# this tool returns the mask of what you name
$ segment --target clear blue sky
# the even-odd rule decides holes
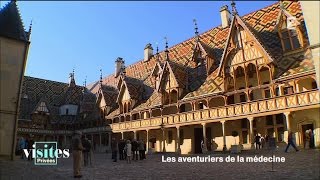
[[[100,74],[99,69],[101,68],[104,76],[108,75],[114,72],[114,62],[117,57],[123,57],[127,65],[131,64],[143,58],[143,49],[148,42],[153,43],[154,50],[158,41],[160,50],[164,50],[164,36],[168,36],[169,46],[174,45],[187,39],[194,35],[194,31],[193,18],[197,19],[200,33],[204,32],[212,28],[221,24],[219,8],[226,4],[230,7],[230,1],[180,2],[110,2],[106,1],[94,2],[85,1],[79,2],[42,2],[18,1],[17,3],[26,29],[28,29],[31,20],[33,20],[33,25],[31,39],[31,45],[27,64],[26,75],[41,78],[63,82],[67,82],[69,74],[75,68],[76,83],[82,85],[86,75],[88,84],[99,79]],[[236,6],[238,11],[241,16],[274,3],[277,1],[236,1]],[[3,7],[8,1],[2,1],[0,7]]]

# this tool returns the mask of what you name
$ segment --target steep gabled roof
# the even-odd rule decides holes
[[[280,11],[279,2],[278,2],[248,14],[241,17],[243,23],[252,35],[261,45],[266,52],[275,63],[282,69],[286,69],[293,73],[297,71],[310,71],[312,68],[308,60],[302,60],[300,65],[305,65],[309,67],[296,69],[291,61],[302,54],[296,54],[286,60],[283,56],[282,48],[278,34],[275,30],[275,28]],[[192,59],[196,41],[191,36],[191,38],[169,48],[169,59],[173,62],[173,66],[182,67],[187,80],[179,80],[180,78],[175,73],[175,76],[179,82],[187,84],[186,85],[187,94],[185,98],[197,97],[205,94],[216,93],[222,91],[221,84],[223,80],[221,77],[217,77],[217,69],[213,69],[212,73],[207,76],[201,76],[197,75],[197,71],[192,66]],[[217,26],[199,35],[202,47],[205,52],[212,55],[216,65],[222,59],[222,55],[225,48],[227,39],[230,32],[230,28],[222,28],[221,26]],[[157,62],[157,56],[154,56],[147,62],[142,59],[135,63],[126,67],[126,76],[142,81],[142,86],[155,87],[154,81],[152,75]],[[284,8],[301,23],[302,31],[307,38],[306,30],[303,21],[302,11],[299,2],[284,1]],[[157,91],[150,91],[147,95],[147,99],[135,108],[150,108],[157,105],[161,102],[161,98]],[[102,79],[104,84],[115,87],[116,87],[120,77],[116,77],[112,74]],[[98,81],[96,81],[87,87],[93,92],[97,92],[99,88]],[[160,63],[165,63],[165,52],[163,51],[159,53]],[[116,115],[120,112],[117,109],[109,115]],[[183,74],[181,79],[185,79]],[[290,62],[285,64],[288,60]]]
[[[222,68],[225,64],[226,58],[230,50],[229,49],[232,36],[236,28],[237,23],[238,24],[252,37],[264,54],[268,59],[266,59],[270,62],[272,62],[274,61],[272,57],[270,56],[269,52],[267,52],[265,47],[264,47],[260,41],[250,28],[246,25],[240,17],[237,14],[233,16],[233,18],[230,27],[229,27],[230,29],[226,44],[221,59],[218,72],[218,75],[220,75]]]
[[[0,10],[0,36],[2,36],[15,39],[17,40],[28,41],[28,35],[25,31],[20,15],[16,2],[17,1],[11,1]]]

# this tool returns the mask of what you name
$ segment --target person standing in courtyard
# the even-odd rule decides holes
[[[117,158],[118,148],[118,144],[115,138],[113,136],[112,140],[111,145],[112,156],[113,162],[117,162]]]
[[[133,138],[132,145],[133,159],[134,160],[138,160],[138,142],[134,139]]]
[[[83,152],[84,166],[87,166],[89,161],[89,156],[91,148],[91,145],[88,139],[83,136],[82,137],[82,143],[84,148]]]
[[[258,134],[257,133],[255,137],[256,149],[260,149],[261,147],[261,143],[260,139],[261,141],[261,136]]]
[[[132,146],[130,140],[127,140],[126,143],[125,148],[124,148],[126,153],[127,159],[127,163],[131,164],[131,158],[132,150]]]
[[[306,146],[310,146],[310,135],[309,130],[306,130],[304,136],[304,149],[306,149]]]
[[[81,141],[81,137],[82,133],[79,131],[75,131],[74,135],[72,139],[72,145],[73,163],[73,170],[74,178],[80,178],[82,177],[81,172],[82,154],[82,150],[83,152],[84,148]]]
[[[288,137],[288,144],[285,150],[286,154],[288,151],[288,149],[290,145],[297,151],[299,151],[295,144],[293,140],[293,134],[290,130],[289,132]]]
[[[312,129],[309,129],[309,133],[310,139],[309,144],[309,148],[312,149],[314,148],[314,134]]]
[[[145,158],[145,146],[143,140],[140,140],[138,144],[139,144],[139,154],[140,160],[146,159]]]

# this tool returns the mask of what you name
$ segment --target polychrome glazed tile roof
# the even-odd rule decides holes
[[[212,73],[208,75],[201,74],[197,74],[191,63],[196,42],[196,37],[191,38],[168,49],[169,51],[169,63],[173,70],[174,75],[178,83],[185,87],[184,99],[222,91],[223,81],[222,77],[217,76],[217,67],[222,57],[223,51],[226,45],[226,41],[230,31],[229,27],[225,28],[218,26],[207,31],[199,35],[200,43],[206,53],[213,58],[214,62]],[[289,56],[284,56],[282,50],[280,41],[276,27],[280,11],[279,3],[276,3],[241,17],[247,27],[270,56],[275,60],[276,68],[276,77],[285,77],[297,73],[313,70],[314,68],[307,51],[303,51]],[[138,90],[141,86],[144,88],[148,87],[150,89],[145,94],[148,98],[143,98],[137,106],[136,109],[150,108],[161,103],[161,95],[154,90],[155,84],[151,73],[156,65],[157,59],[155,55],[147,62],[141,60],[134,64],[130,65],[126,68],[126,80],[130,93],[137,97],[139,93],[147,91]],[[307,35],[301,8],[299,2],[293,2],[287,1],[283,3],[285,10],[295,17],[300,23],[306,40]],[[103,84],[116,88],[119,78],[112,75],[103,78]],[[94,93],[99,90],[98,81],[88,86],[88,89]],[[165,51],[159,53],[161,65],[165,63]],[[109,115],[110,117],[119,113],[117,109]],[[110,93],[109,96],[117,96]],[[114,97],[109,98],[114,100]],[[305,43],[308,44],[307,39]],[[136,83],[138,81],[141,83]]]

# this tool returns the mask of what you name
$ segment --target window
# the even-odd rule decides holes
[[[287,95],[293,94],[293,86],[288,86],[290,87],[284,87],[284,94]]]
[[[289,51],[297,49],[301,47],[301,44],[299,40],[298,34],[296,29],[288,30],[290,29],[283,29],[281,32],[281,39],[284,52],[285,51]]]
[[[69,110],[70,109],[66,108],[66,113],[64,114],[68,115],[69,114]]]

